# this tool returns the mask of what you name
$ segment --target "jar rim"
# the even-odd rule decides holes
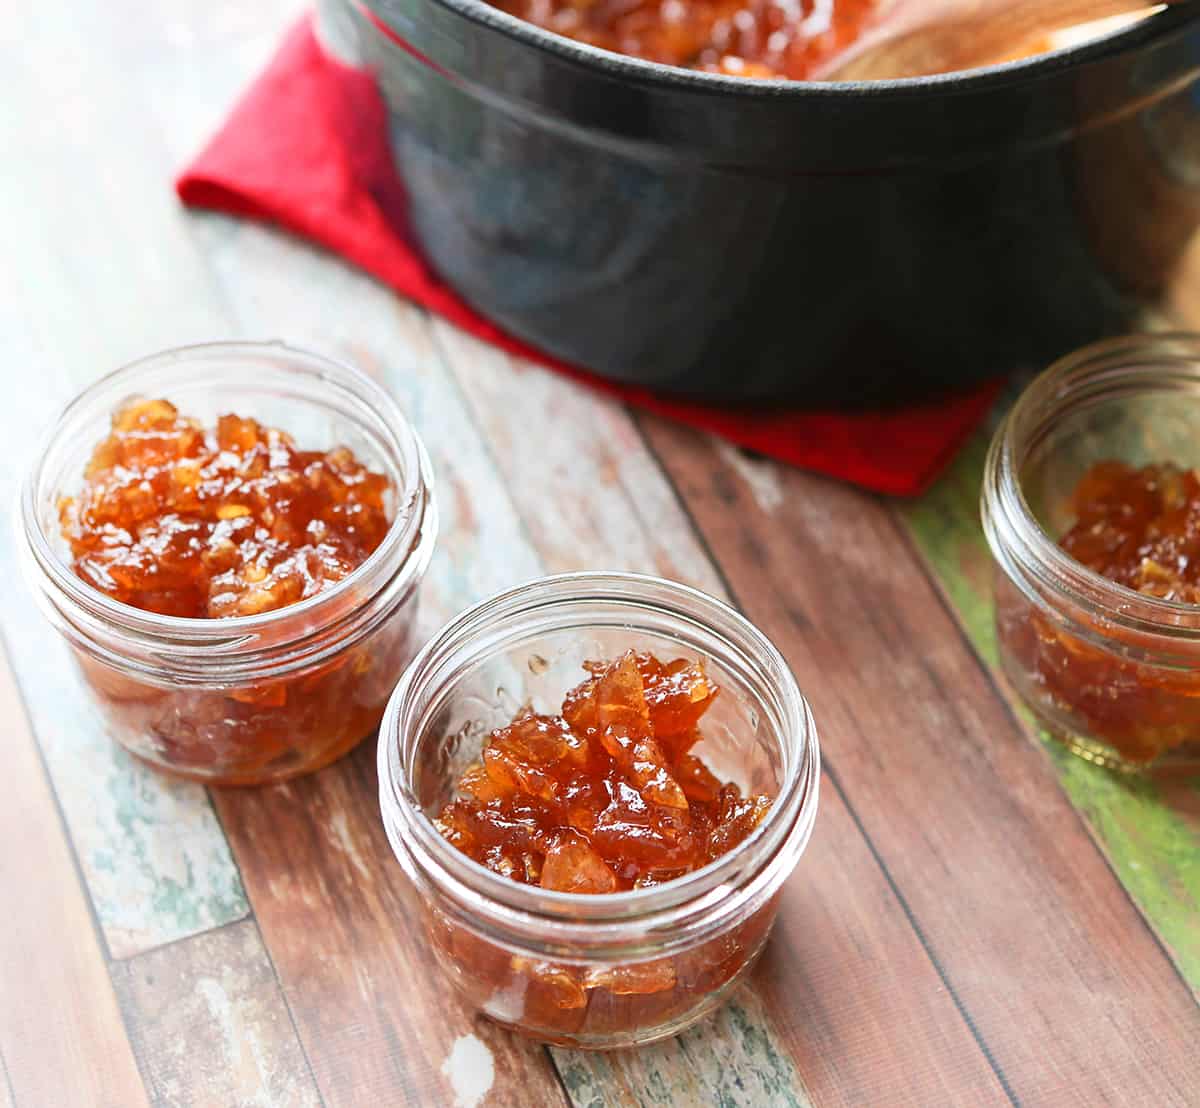
[[[396,833],[403,849],[419,853],[422,872],[454,899],[475,900],[506,923],[569,931],[582,927],[591,938],[620,940],[632,925],[647,930],[672,922],[679,909],[710,913],[782,857],[789,873],[807,843],[817,806],[820,762],[818,740],[810,709],[782,655],[760,630],[728,605],[694,588],[653,576],[616,572],[579,572],[542,577],[498,593],[456,617],[435,634],[409,666],[393,694],[380,727],[378,762],[381,805],[390,837]],[[449,653],[483,633],[499,619],[598,601],[684,615],[743,654],[748,647],[756,652],[756,662],[780,685],[781,726],[797,737],[793,748],[782,740],[786,769],[768,815],[745,841],[705,866],[657,887],[604,894],[576,894],[523,885],[492,872],[453,847],[433,826],[408,782],[400,750],[406,729],[421,730],[429,712],[413,717],[424,685]]]
[[[1174,331],[1128,335],[1091,344],[1054,362],[1026,387],[995,433],[987,456],[981,498],[982,523],[991,552],[1010,578],[1028,594],[1033,585],[1063,597],[1082,608],[1101,606],[1108,622],[1133,632],[1185,639],[1200,638],[1200,605],[1150,596],[1112,580],[1071,557],[1047,531],[1030,506],[1020,480],[1024,444],[1084,404],[1116,397],[1168,391],[1195,393],[1200,386],[1200,333]]]
[[[431,552],[430,464],[416,432],[389,393],[359,369],[337,360],[275,340],[257,341],[221,341],[184,345],[143,356],[104,375],[67,401],[40,436],[19,491],[17,508],[25,538],[26,560],[70,607],[121,631],[149,640],[168,640],[177,648],[188,643],[233,647],[290,622],[311,626],[316,613],[336,611],[341,601],[370,578],[390,559],[403,557],[402,571],[420,574]],[[395,490],[396,513],[381,543],[362,564],[330,587],[296,603],[262,613],[224,618],[182,617],[146,611],[113,599],[75,574],[56,551],[38,516],[38,499],[43,469],[53,447],[62,439],[73,421],[92,414],[92,409],[116,387],[127,381],[135,392],[138,377],[151,370],[198,361],[245,361],[257,357],[287,360],[286,369],[370,407],[390,437],[399,457],[404,486]],[[391,575],[368,591],[371,596],[395,580]]]

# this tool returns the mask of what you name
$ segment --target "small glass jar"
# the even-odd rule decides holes
[[[1200,606],[1159,599],[1115,583],[1074,560],[1055,541],[1073,525],[1072,495],[1082,476],[1097,462],[1113,460],[1136,466],[1169,462],[1183,469],[1200,467],[1200,335],[1167,334],[1134,336],[1092,345],[1054,364],[1028,387],[996,433],[987,462],[982,495],[983,526],[994,558],[995,620],[1002,667],[1017,692],[1056,738],[1088,761],[1125,771],[1156,769],[1192,773],[1200,768]]]
[[[616,573],[580,573],[540,579],[488,600],[445,626],[411,664],[393,696],[380,731],[379,770],[382,815],[391,844],[408,877],[412,911],[423,922],[435,962],[473,1007],[501,1024],[546,1041],[597,1050],[640,1044],[674,1035],[717,1007],[747,974],[764,946],[776,914],[780,887],[794,869],[810,837],[818,802],[819,748],[812,716],[785,661],[763,634],[729,607],[695,590],[661,579]],[[509,723],[523,707],[556,713],[566,692],[585,678],[584,661],[615,658],[630,648],[702,660],[721,691],[701,724],[703,739],[694,749],[720,779],[775,798],[762,823],[744,842],[702,869],[656,887],[602,895],[569,894],[517,883],[481,867],[446,841],[432,823],[491,730]]]
[[[259,784],[316,770],[348,751],[376,727],[395,683],[416,647],[412,640],[418,586],[430,560],[437,529],[429,463],[422,444],[389,395],[361,372],[279,343],[221,343],[188,347],[147,357],[101,379],[68,404],[46,436],[21,491],[22,558],[43,610],[65,638],[111,737],[143,761],[175,774],[216,784]],[[165,616],[122,604],[87,584],[73,571],[58,517],[59,500],[79,488],[91,451],[108,433],[112,413],[133,396],[169,399],[184,414],[212,427],[220,414],[232,412],[290,432],[303,450],[348,446],[364,464],[387,475],[391,484],[391,526],[380,545],[363,564],[330,588],[295,604],[256,615],[214,619]]]

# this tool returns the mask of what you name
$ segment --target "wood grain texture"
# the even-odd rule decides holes
[[[460,1037],[475,1036],[488,1051],[495,1076],[488,1105],[560,1104],[565,1100],[544,1050],[476,1017],[461,1006],[440,973],[432,972],[420,932],[421,916],[387,843],[378,815],[373,746],[370,742],[320,775],[267,789],[220,792],[215,799],[237,853],[256,914],[284,989],[324,1104],[332,1108],[377,1104],[454,1105],[453,1050]]]
[[[4,719],[5,771],[12,783],[0,807],[0,883],[4,906],[0,919],[0,1100],[19,1108],[84,1105],[97,1108],[134,1108],[147,1102],[71,852],[5,652],[0,646],[0,718]]]
[[[373,741],[369,740],[350,758],[309,780],[274,789],[218,792],[216,802],[325,1104],[354,1106],[397,1098],[418,1104],[454,1104],[452,1053],[457,1040],[473,1034],[490,1052],[495,1076],[490,1104],[555,1103],[565,1099],[545,1050],[475,1018],[460,1006],[439,976],[429,974],[417,914],[405,897],[406,883],[384,835],[379,817]],[[214,250],[216,270],[249,329],[257,318],[272,332],[352,361],[389,384],[429,445],[436,475],[442,531],[423,597],[422,623],[428,630],[467,603],[538,572],[503,486],[432,346],[424,318],[368,279],[290,239],[258,228],[244,227]],[[199,236],[222,235],[219,220],[199,219],[194,229]],[[333,321],[320,309],[333,296],[348,308]]]
[[[242,921],[141,955],[113,967],[114,984],[153,1104],[173,1108],[204,1108],[219,1105],[229,1108],[317,1108],[321,1101],[290,1021],[287,1007],[253,921]]]
[[[787,1096],[801,1104],[809,1094],[818,1104],[895,1103],[927,1104],[953,1099],[1002,1104],[1005,1096],[965,1023],[944,994],[942,982],[892,896],[884,876],[837,792],[827,781],[814,840],[785,892],[775,937],[742,1010],[752,1031],[738,1040],[757,1045],[754,1067],[766,1085],[728,1088],[732,1102],[769,1103],[779,1095],[780,1062],[795,1067]],[[440,344],[490,445],[528,533],[542,558],[553,569],[607,568],[664,574],[724,596],[725,586],[627,410],[571,382],[492,350],[447,326],[434,324]],[[569,1090],[585,1072],[591,1076],[580,1088],[628,1087],[652,1104],[665,1087],[686,1102],[686,1082],[697,1080],[697,1059],[727,1056],[729,1012],[699,1026],[680,1042],[597,1058],[557,1059]],[[572,435],[529,435],[528,427],[570,427]],[[905,1043],[895,1043],[893,1028],[908,1025],[920,1031]],[[770,502],[770,491],[760,480],[755,488]],[[828,972],[850,987],[834,987]]]
[[[759,1105],[772,1108],[812,1108],[813,1103],[788,1054],[779,1051],[768,1032],[769,1018],[753,988],[745,985],[733,998],[709,1019],[669,1041],[644,1049],[594,1055],[554,1048],[553,1053],[565,1085],[576,1105],[634,1104],[652,1108],[673,1108],[684,1105]]]
[[[1030,735],[1039,735],[1064,790],[1081,813],[1120,880],[1195,991],[1200,990],[1200,785],[1183,781],[1138,780],[1109,773],[1070,754],[1042,730],[1001,677],[998,682]],[[992,560],[979,523],[979,492],[989,436],[987,430],[976,436],[937,485],[919,500],[898,510],[914,542],[980,657],[999,675],[991,585]]]
[[[486,344],[440,320],[431,321],[437,345],[457,382],[546,573],[591,569],[617,569],[656,574],[719,595],[724,590],[719,574],[696,537],[671,485],[645,446],[638,428],[622,404]]]
[[[423,315],[356,273],[276,234],[247,227],[237,243],[223,240],[220,271],[236,303],[252,304],[261,317],[294,319],[288,333],[306,342],[320,315],[317,301],[335,288],[341,301],[356,304],[355,312],[320,330],[324,349],[351,359],[385,381],[401,401],[431,449],[444,524],[426,592],[428,625],[504,586],[536,576],[545,566],[528,533],[538,522],[513,510],[517,484],[507,479],[507,464],[498,473],[495,460],[505,454],[504,443],[482,442],[457,381],[447,373]],[[288,955],[280,950],[294,930],[300,942],[312,943],[312,933],[299,916],[271,908],[275,891],[259,880],[257,862],[237,844],[253,842],[258,854],[266,831],[260,824],[242,831],[237,822],[247,804],[240,796],[219,799],[220,810],[238,854],[256,911],[285,980],[291,980]],[[604,564],[646,569],[690,563],[701,583],[711,587],[717,578],[692,538],[673,555],[661,550],[649,567],[641,559],[648,529],[643,522],[637,543],[599,524],[576,538],[569,554],[560,556],[559,568]],[[377,829],[374,780],[353,805],[344,832],[388,852]],[[682,1080],[679,1055],[664,1051],[657,1065],[641,1067],[630,1079],[638,1097],[646,1096],[655,1082]],[[613,406],[591,442],[605,442],[608,431],[624,422],[628,465],[645,468],[649,457],[623,411]],[[610,480],[589,500],[600,521],[628,515],[628,487]],[[661,474],[645,473],[644,495],[662,511],[673,511],[686,538],[686,522]],[[761,1069],[786,1073],[787,1053],[774,1044],[768,1026],[746,1041],[763,1044]],[[419,1069],[404,1076],[416,1094],[437,1087],[441,1068],[405,1060]],[[465,1028],[450,1026],[436,1030],[442,1038],[417,1054],[438,1061]],[[540,493],[544,503],[573,476],[553,467],[541,469],[559,483],[554,488],[527,481],[522,495]],[[528,412],[537,406],[546,375],[536,372],[530,374],[528,402],[513,393],[514,409]],[[326,1039],[327,1029],[306,1028],[303,1003],[293,1000],[304,1039]],[[403,943],[410,958],[420,958],[420,946],[409,936],[399,939],[388,931],[388,943]],[[324,1048],[309,1046],[325,1097],[332,1097],[317,1056]],[[708,1037],[704,1053],[712,1054],[714,1031],[707,1025],[694,1034]],[[594,450],[577,451],[583,465],[594,465]],[[576,1062],[575,1071],[596,1065],[591,1055]],[[198,233],[214,233],[213,220],[203,219]],[[569,404],[587,404],[586,394],[571,396]],[[371,1053],[386,1056],[382,1038]],[[283,271],[293,276],[286,285],[275,276]],[[508,1038],[489,1028],[499,1043]],[[235,262],[234,248],[247,252]]]
[[[957,1004],[1015,1099],[1027,1103],[1185,1105],[1200,1099],[1200,1077],[1193,1061],[1200,1009],[1132,905],[1060,789],[1042,751],[1032,746],[961,643],[930,582],[913,571],[913,555],[887,508],[865,495],[798,472],[775,471],[781,496],[770,511],[704,437],[647,418],[647,432],[720,560],[745,611],[784,649],[814,707],[829,766]]]

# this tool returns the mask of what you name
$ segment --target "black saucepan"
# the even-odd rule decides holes
[[[1194,5],[1155,14],[1133,27],[1082,46],[986,70],[896,82],[840,85],[750,81],[666,67],[593,49],[532,27],[476,0],[325,0],[342,50],[375,70],[390,111],[392,150],[407,192],[405,219],[438,272],[481,312],[539,347],[611,378],[730,404],[878,405],[954,388],[1015,367],[1041,365],[1079,344],[1130,326],[1167,283],[1200,219],[1200,22]]]

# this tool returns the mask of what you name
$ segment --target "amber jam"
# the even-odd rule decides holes
[[[755,627],[719,601],[674,582],[619,573],[579,573],[532,581],[466,611],[432,638],[398,683],[379,733],[380,807],[390,843],[407,876],[405,913],[424,920],[434,961],[474,1009],[507,1026],[544,1040],[597,1050],[644,1043],[676,1033],[719,1005],[757,961],[779,908],[781,889],[808,842],[817,806],[820,756],[811,715],[784,660]]]
[[[419,589],[436,537],[436,516],[426,456],[418,438],[389,395],[363,374],[325,358],[273,342],[208,344],[161,352],[102,377],[65,407],[47,435],[22,487],[23,566],[48,618],[67,643],[100,718],[115,741],[154,767],[214,784],[254,784],[295,776],[330,762],[372,732],[410,655]]]
[[[285,432],[235,414],[222,414],[210,428],[186,416],[165,400],[139,398],[122,405],[112,416],[110,434],[94,447],[79,491],[58,501],[60,524],[78,578],[121,604],[167,617],[220,620],[270,613],[316,596],[346,578],[374,552],[389,529],[390,480],[364,466],[350,450],[304,451]],[[105,707],[111,727],[133,751],[158,766],[180,774],[228,784],[254,783],[320,768],[353,746],[375,726],[406,649],[407,628],[399,627],[288,676],[240,682],[226,689],[164,688],[135,679],[85,654],[79,659],[84,676]]]
[[[530,23],[594,46],[664,64],[741,77],[807,79],[821,63],[853,42],[868,26],[881,0],[581,0],[495,0],[496,6]]]
[[[1113,581],[1147,595],[1188,604],[1200,604],[1200,478],[1195,470],[1184,470],[1169,463],[1135,467],[1117,460],[1096,463],[1082,478],[1073,492],[1072,505],[1076,521],[1060,540],[1060,546],[1076,560]]]
[[[299,450],[288,433],[233,414],[222,415],[211,429],[183,415],[167,400],[135,399],[113,413],[111,434],[94,448],[80,493],[59,500],[60,519],[78,577],[121,603],[167,616],[217,618],[260,614],[309,598],[350,574],[378,547],[389,527],[387,477],[367,469],[345,446],[326,452]]]
[[[1134,639],[1124,642],[1098,620],[1091,627],[1109,640],[1098,644],[1037,609],[1024,610],[1002,588],[1000,596],[1001,633],[1008,648],[1049,704],[1092,738],[1107,744],[1129,766],[1143,765],[1200,736],[1200,670],[1138,663]],[[1085,567],[1142,595],[1185,604],[1200,604],[1200,475],[1168,463],[1136,467],[1117,460],[1095,463],[1076,484],[1069,507],[1075,521],[1059,539],[1060,548]]]
[[[1200,335],[1160,333],[1128,336],[1091,345],[1061,359],[1028,385],[997,429],[986,460],[981,499],[982,526],[994,561],[995,621],[999,659],[1011,684],[1053,738],[1084,759],[1116,770],[1174,776],[1200,773]]]
[[[764,795],[744,797],[736,784],[720,782],[691,750],[701,737],[697,724],[718,693],[701,664],[679,659],[664,664],[651,654],[630,652],[612,662],[587,664],[593,676],[566,694],[560,715],[523,714],[489,736],[479,760],[460,778],[458,799],[444,807],[435,825],[456,848],[503,877],[557,891],[594,894],[644,888],[669,881],[707,864],[743,841],[763,819],[772,802]]]

